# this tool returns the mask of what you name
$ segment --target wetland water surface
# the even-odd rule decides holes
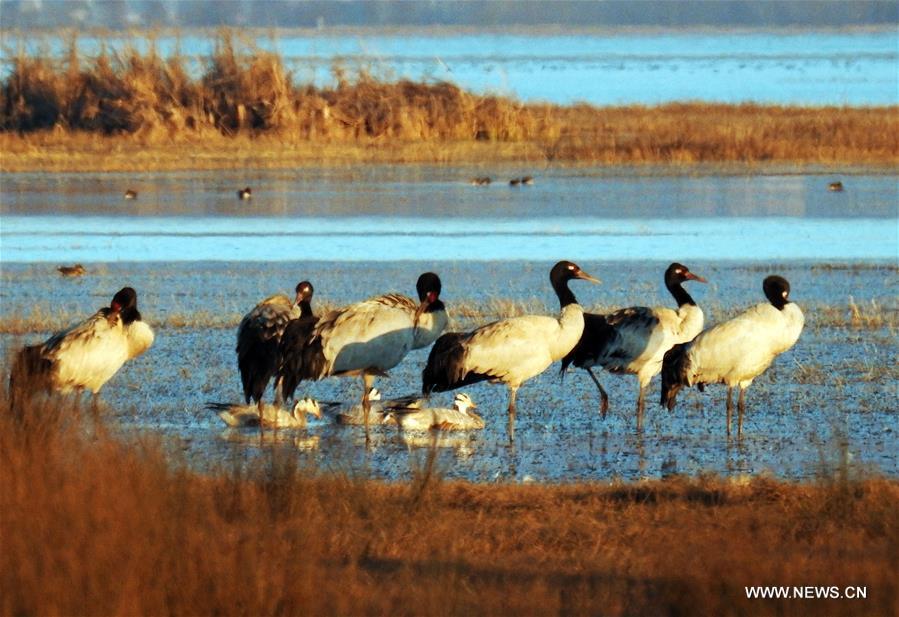
[[[844,193],[828,193],[826,176],[714,177],[611,177],[586,170],[545,171],[533,187],[468,187],[469,169],[420,168],[251,173],[160,174],[142,176],[9,174],[2,177],[2,351],[45,338],[40,326],[18,327],[15,320],[37,313],[68,322],[97,309],[123,284],[139,289],[142,314],[157,327],[157,343],[146,355],[123,369],[106,387],[104,398],[122,426],[154,431],[174,440],[186,460],[200,469],[249,460],[273,448],[290,452],[309,468],[357,472],[388,478],[407,477],[431,440],[377,429],[371,451],[362,447],[362,431],[315,422],[302,432],[227,431],[217,417],[202,408],[206,401],[237,401],[240,397],[233,338],[239,318],[261,298],[308,277],[316,286],[316,303],[339,306],[388,289],[412,294],[416,276],[425,269],[440,272],[454,328],[469,328],[492,319],[490,300],[500,298],[526,303],[533,310],[557,310],[546,276],[552,261],[566,256],[604,280],[602,285],[571,284],[583,304],[607,309],[637,304],[672,304],[660,281],[669,261],[680,259],[711,282],[690,286],[710,325],[761,299],[761,279],[771,272],[787,276],[808,323],[799,343],[749,389],[745,435],[741,443],[724,438],[722,386],[685,394],[673,414],[657,409],[658,379],[654,380],[644,434],[633,431],[634,379],[602,375],[613,409],[605,422],[598,417],[595,387],[584,372],[571,372],[560,382],[557,365],[521,388],[516,448],[506,445],[505,388],[482,384],[469,388],[488,424],[484,431],[444,436],[439,441],[439,467],[447,476],[477,480],[562,480],[652,477],[664,472],[770,473],[791,478],[808,478],[846,462],[899,476],[897,390],[896,177],[844,176]],[[427,351],[412,353],[380,386],[388,397],[417,391]],[[356,380],[325,380],[302,390],[321,399],[355,400],[361,392]],[[60,279],[54,266],[81,260],[90,272],[82,279]],[[255,187],[251,203],[238,203],[233,190],[248,183]],[[121,200],[126,186],[139,188],[137,202]],[[485,316],[465,317],[462,306],[485,308]],[[879,317],[859,324],[852,311]],[[451,394],[440,394],[436,402],[448,405]]]

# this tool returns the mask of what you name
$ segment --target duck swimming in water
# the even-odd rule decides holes
[[[304,428],[307,423],[306,414],[321,419],[321,409],[318,402],[308,397],[297,401],[291,410],[286,410],[277,406],[269,404],[263,405],[260,413],[260,408],[257,404],[247,405],[220,403],[207,403],[206,408],[217,412],[220,418],[230,427],[244,427],[261,426],[277,428]]]
[[[459,393],[455,396],[453,408],[437,408],[399,407],[388,410],[384,417],[383,424],[398,426],[404,430],[479,430],[484,428],[485,423],[482,417],[472,411],[476,405],[467,393]]]
[[[378,388],[372,387],[369,391],[370,411],[369,420],[370,424],[383,424],[386,412],[390,409],[405,408],[415,408],[420,405],[420,397],[412,396],[384,401]],[[364,414],[364,409],[361,403],[348,405],[332,402],[319,402],[324,408],[326,413],[334,418],[336,423],[346,425],[364,425],[365,421]]]

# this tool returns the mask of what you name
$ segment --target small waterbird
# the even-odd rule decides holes
[[[132,189],[127,189],[124,194],[124,199],[127,200],[132,200],[136,199],[138,195],[137,191],[136,191]]]
[[[833,192],[841,192],[845,189],[841,181],[835,181],[837,182],[832,182],[828,184],[828,191]]]
[[[369,424],[380,424],[384,423],[385,414],[388,408],[414,408],[421,405],[421,399],[417,396],[409,396],[397,399],[383,400],[380,391],[374,387],[370,389],[368,397],[370,405],[369,412]],[[357,403],[348,405],[334,402],[320,402],[326,414],[334,418],[336,423],[344,425],[365,425],[365,412],[361,403]]]
[[[584,279],[599,284],[599,280],[582,271],[580,267],[569,261],[560,261],[550,270],[550,281],[560,303],[559,317],[533,315],[509,318],[490,323],[467,333],[446,333],[435,342],[422,375],[422,394],[451,390],[482,381],[505,384],[509,392],[508,417],[508,433],[510,442],[514,440],[517,391],[524,382],[540,374],[554,362],[566,356],[580,339],[584,328],[584,311],[567,285],[571,279]]]
[[[604,418],[609,406],[607,393],[591,370],[592,366],[600,366],[612,374],[635,374],[639,383],[636,409],[637,429],[641,429],[646,391],[652,378],[661,371],[664,354],[676,344],[690,341],[703,330],[704,314],[681,284],[689,280],[706,283],[706,279],[692,273],[685,265],[675,262],[666,269],[664,276],[665,286],[679,306],[676,311],[666,307],[629,307],[606,315],[586,313],[584,331],[578,344],[562,360],[562,373],[572,364],[587,371],[600,392],[600,413]]]
[[[739,387],[737,434],[741,436],[745,392],[755,378],[764,372],[777,356],[790,349],[798,340],[804,325],[804,316],[800,308],[789,300],[790,286],[785,278],[778,276],[769,276],[763,280],[763,290],[768,302],[754,305],[734,318],[704,331],[690,342],[676,345],[665,354],[662,369],[661,404],[671,410],[675,408],[677,394],[681,388],[695,386],[702,390],[706,384],[722,383],[727,385],[726,415],[727,435],[731,434],[732,392],[735,387]]]
[[[115,294],[109,306],[102,308],[89,318],[52,336],[42,344],[24,347],[17,355],[10,378],[10,393],[32,394],[34,386],[50,391],[67,392],[88,390],[96,397],[106,382],[128,361],[142,354],[154,343],[154,333],[142,319],[137,307],[137,295],[133,288],[124,287]]]
[[[307,414],[317,418],[321,418],[321,410],[317,401],[309,398],[304,398],[296,402],[291,410],[286,410],[278,406],[269,404],[261,405],[243,405],[211,402],[206,404],[206,408],[216,412],[223,421],[230,427],[248,427],[259,426],[277,428],[304,428],[307,424]]]
[[[237,196],[239,200],[250,200],[252,197],[252,189],[248,186],[244,188],[237,191]]]
[[[384,416],[383,424],[398,426],[404,430],[417,430],[422,431],[433,430],[476,430],[483,429],[485,425],[483,418],[472,411],[477,406],[467,393],[456,393],[453,408],[389,407]]]
[[[69,277],[77,277],[82,276],[86,274],[86,270],[83,265],[79,263],[72,266],[60,266],[56,268],[62,276]]]
[[[479,176],[474,178],[469,182],[473,186],[486,186],[491,184],[491,178],[487,176]]]

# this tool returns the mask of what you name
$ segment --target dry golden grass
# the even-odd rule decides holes
[[[738,483],[709,478],[608,485],[482,485],[441,481],[429,458],[408,483],[386,483],[336,476],[313,476],[296,467],[293,457],[274,454],[255,469],[198,475],[171,461],[151,438],[120,441],[64,403],[38,403],[16,414],[0,408],[0,539],[0,611],[3,615],[278,614],[506,615],[515,614],[694,615],[887,615],[899,612],[899,485],[893,480],[855,478],[845,469],[826,482],[799,485],[762,478]],[[861,585],[867,588],[866,600],[747,600],[746,585]]]
[[[816,305],[804,306],[808,329],[837,328],[865,331],[884,330],[891,334],[899,329],[899,309],[894,305],[885,305],[874,300],[859,304],[850,297],[847,304]],[[554,314],[558,309],[537,299],[521,300],[494,297],[483,302],[461,298],[454,301],[448,306],[451,321],[450,329],[471,328],[500,319],[532,314]],[[36,304],[22,311],[0,315],[0,334],[23,334],[58,331],[84,319],[87,315]],[[238,312],[189,311],[175,305],[169,305],[167,313],[151,321],[152,327],[178,329],[228,329],[237,327],[243,315]],[[713,312],[721,320],[732,318],[746,307],[726,306],[713,302],[705,304],[705,308]],[[604,314],[622,307],[594,303],[585,309],[590,312]],[[315,314],[324,314],[340,306],[330,302],[315,302]]]
[[[163,58],[155,52],[151,35],[145,53],[130,49],[93,58],[80,58],[74,42],[65,62],[19,52],[0,88],[0,166],[4,170],[157,170],[256,167],[293,167],[301,163],[352,164],[363,162],[441,162],[466,163],[509,161],[692,165],[700,163],[847,165],[891,166],[899,162],[899,107],[865,108],[802,108],[748,105],[678,104],[606,108],[521,103],[507,98],[470,94],[449,83],[381,82],[364,73],[350,77],[336,68],[337,85],[331,89],[296,84],[280,57],[239,42],[230,31],[223,31],[200,76],[192,78],[182,57]]]

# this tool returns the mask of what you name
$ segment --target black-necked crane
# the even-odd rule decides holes
[[[446,308],[440,299],[441,283],[437,274],[427,272],[419,277],[416,286],[419,302],[400,294],[385,294],[333,311],[320,317],[307,336],[297,336],[292,345],[282,345],[282,368],[279,375],[284,385],[285,395],[290,396],[298,383],[303,380],[318,380],[332,376],[361,376],[363,381],[362,404],[365,416],[366,438],[368,433],[370,405],[369,394],[376,376],[386,376],[388,370],[400,363],[409,351],[431,345],[443,331],[447,323]]]
[[[664,284],[677,303],[677,310],[665,307],[630,307],[605,315],[586,313],[584,331],[579,342],[562,361],[562,372],[571,364],[587,371],[600,393],[600,414],[605,417],[609,406],[608,395],[590,368],[599,365],[610,373],[637,375],[638,391],[636,408],[637,428],[641,430],[646,391],[653,377],[660,373],[664,354],[676,344],[690,341],[702,331],[704,319],[702,311],[682,285],[687,279],[705,283],[705,279],[691,272],[685,265],[674,262],[665,270]]]
[[[314,291],[312,284],[306,280],[296,284],[294,300],[283,294],[273,295],[263,300],[244,316],[238,327],[236,350],[245,400],[245,403],[256,402],[261,414],[263,407],[263,396],[270,380],[277,375],[280,363],[279,345],[288,325],[295,321],[312,316],[311,302]],[[280,405],[282,399],[280,383],[276,382],[275,391],[275,404]]]
[[[661,404],[671,410],[675,408],[677,392],[682,388],[696,385],[702,390],[705,384],[722,383],[727,385],[726,413],[727,417],[727,434],[731,435],[732,393],[735,386],[740,388],[738,403],[738,435],[742,434],[742,423],[745,406],[744,395],[753,380],[765,371],[777,356],[791,348],[799,338],[804,325],[804,316],[800,308],[789,299],[790,284],[781,276],[768,276],[763,282],[764,293],[768,301],[751,307],[734,318],[704,331],[691,341],[674,347],[665,355],[662,373]]]
[[[150,327],[143,321],[137,307],[137,294],[130,286],[116,292],[109,305],[85,320],[52,336],[42,344],[24,347],[17,355],[10,378],[10,395],[27,397],[37,388],[65,393],[88,390],[96,397],[105,384],[128,361],[144,353],[154,342],[154,334]]]
[[[469,333],[449,333],[438,339],[430,353],[426,367],[422,374],[422,392],[427,395],[431,393],[450,390],[487,380],[493,383],[504,383],[509,390],[508,431],[510,441],[514,441],[514,431],[517,391],[524,382],[540,374],[553,363],[568,354],[580,338],[584,327],[584,311],[567,285],[571,279],[581,279],[598,283],[598,280],[582,271],[580,267],[570,261],[560,261],[550,270],[550,281],[560,303],[559,317],[531,315],[504,319],[483,326]]]

